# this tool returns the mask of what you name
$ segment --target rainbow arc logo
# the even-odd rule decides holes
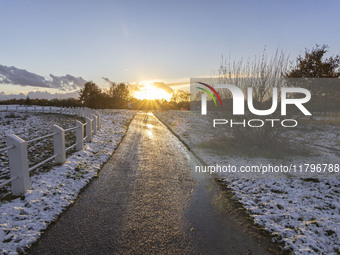
[[[205,83],[201,82],[197,82],[197,83],[207,87],[208,88],[215,94],[219,101],[222,107],[222,101],[217,91],[211,86]],[[204,88],[198,87],[197,88],[205,92],[211,97],[215,104],[216,107],[217,105],[217,103],[212,93],[208,90]]]

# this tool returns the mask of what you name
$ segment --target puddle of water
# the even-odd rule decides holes
[[[153,137],[153,132],[151,130],[147,130],[146,133],[148,137],[148,138],[152,139]]]

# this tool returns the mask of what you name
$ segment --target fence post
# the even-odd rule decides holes
[[[96,135],[97,133],[97,116],[94,114],[91,115],[92,119],[92,123],[93,135]]]
[[[99,111],[96,112],[97,116],[97,129],[100,130],[101,126],[101,115]]]
[[[9,163],[10,169],[10,174],[12,178],[17,176],[18,178],[12,181],[12,194],[16,196],[25,193],[27,189],[30,189],[31,187],[29,176],[28,166],[27,147],[26,142],[18,136],[12,134],[6,137],[8,147],[15,146],[15,148],[8,150]]]
[[[76,128],[77,126],[76,133],[76,151],[79,151],[83,150],[84,142],[83,140],[84,136],[84,127],[83,123],[77,120],[76,123]]]
[[[92,119],[91,119],[87,117],[85,117],[86,123],[86,133],[87,139],[86,137],[86,142],[91,142],[92,140]]]
[[[55,134],[53,136],[54,151],[54,155],[57,155],[55,159],[55,162],[58,163],[64,163],[66,159],[65,142],[65,134],[64,129],[56,125],[53,125],[52,129]]]

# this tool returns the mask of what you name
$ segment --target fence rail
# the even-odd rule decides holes
[[[14,146],[10,146],[5,148],[0,149],[0,153],[1,153],[10,149],[14,148]]]
[[[11,183],[12,187],[12,194],[16,196],[25,193],[27,189],[31,188],[29,172],[53,160],[57,163],[64,163],[66,159],[66,152],[75,148],[77,152],[84,149],[84,142],[91,142],[93,137],[101,127],[101,116],[99,112],[95,110],[87,108],[75,108],[51,107],[47,108],[43,106],[42,107],[34,106],[5,106],[0,106],[0,111],[18,111],[31,112],[54,113],[73,115],[83,117],[85,118],[86,124],[76,120],[76,126],[65,130],[57,125],[52,125],[52,133],[26,141],[13,134],[6,136],[7,147],[0,149],[0,153],[7,151],[9,161],[10,173],[10,179],[0,183],[0,189]],[[27,145],[50,137],[53,137],[53,143],[54,155],[33,166],[29,167],[27,152]],[[70,132],[75,130],[76,134],[76,143],[66,148],[65,145],[65,132]],[[84,138],[84,128],[86,128],[86,135]]]

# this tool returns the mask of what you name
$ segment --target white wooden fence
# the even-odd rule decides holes
[[[29,172],[41,166],[50,161],[54,160],[55,163],[64,163],[66,159],[66,152],[75,148],[78,151],[82,150],[85,142],[91,142],[93,137],[101,127],[101,116],[99,112],[95,110],[87,108],[74,108],[30,106],[5,106],[0,106],[0,111],[18,111],[31,112],[56,113],[81,116],[85,118],[86,124],[76,120],[76,126],[68,129],[64,129],[54,124],[52,128],[52,133],[26,141],[13,134],[6,136],[7,147],[0,149],[0,153],[6,151],[8,153],[10,172],[10,178],[0,184],[0,188],[11,183],[12,187],[12,194],[16,196],[25,193],[27,189],[31,188]],[[38,141],[45,139],[53,136],[53,141],[54,155],[31,167],[30,168],[28,163],[27,148],[27,144],[33,144]],[[65,132],[70,132],[72,131],[76,132],[76,143],[66,148],[65,147]],[[86,131],[86,137],[84,137],[84,127]]]

